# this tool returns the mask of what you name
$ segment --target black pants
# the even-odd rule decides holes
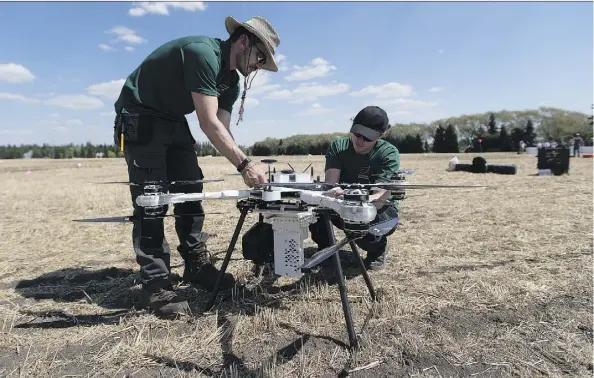
[[[574,146],[573,157],[576,157],[576,154],[578,158],[580,155],[580,147],[578,146]]]
[[[149,215],[146,210],[135,203],[137,196],[144,193],[143,182],[157,180],[163,181],[162,193],[170,192],[199,193],[203,191],[203,184],[170,185],[166,182],[181,180],[199,180],[204,177],[198,163],[194,147],[195,143],[186,120],[176,122],[163,120],[148,116],[132,117],[125,115],[123,123],[129,139],[124,136],[124,154],[128,169],[129,182],[142,184],[139,186],[131,185],[130,189],[135,218],[142,218]],[[168,284],[170,270],[170,249],[164,234],[163,218],[139,219],[133,221],[132,239],[137,262],[140,266],[140,275],[142,284],[159,286]],[[206,249],[205,243],[207,235],[202,232],[204,217],[202,203],[197,201],[174,204],[174,215],[182,215],[175,218],[175,229],[180,243],[178,250],[184,259],[191,250]],[[168,205],[157,209],[152,209],[150,215],[157,213],[163,215],[167,213]],[[118,115],[114,132],[114,141],[119,144]]]
[[[387,243],[387,237],[395,232],[396,226],[383,236],[376,236],[368,233],[362,238],[357,239],[355,242],[358,247],[367,252],[367,257],[372,260],[380,256],[386,251]],[[328,240],[326,224],[323,218],[320,216],[317,221],[309,226],[312,240],[318,245],[319,251],[330,246],[330,241]],[[380,211],[378,209],[378,214],[372,222],[374,224],[394,218],[399,215],[395,207],[391,206],[385,208]],[[344,225],[343,221],[336,212],[330,211],[330,218],[333,225],[344,231]]]

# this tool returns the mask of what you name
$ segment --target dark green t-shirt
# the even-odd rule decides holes
[[[364,184],[386,182],[392,182],[394,176],[400,169],[399,151],[395,146],[384,140],[380,139],[369,153],[365,154],[359,154],[355,152],[350,136],[336,138],[332,141],[327,149],[326,156],[325,170],[332,169],[340,169],[340,183],[360,183]],[[389,198],[389,199],[398,209],[398,201]]]
[[[231,112],[233,105],[239,97],[239,76],[236,70],[230,70],[228,61],[230,47],[228,42],[219,39],[202,36],[189,36],[170,41],[159,47],[148,56],[127,78],[118,99],[115,104],[115,109],[118,114],[123,107],[128,111],[144,114],[151,114],[161,118],[179,120],[196,110],[190,92],[195,92],[218,97],[219,103],[219,108]]]

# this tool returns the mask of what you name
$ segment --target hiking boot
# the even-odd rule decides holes
[[[371,256],[368,254],[363,261],[366,270],[381,270],[384,266],[385,264],[386,254],[384,251],[384,253],[376,257],[375,256]]]
[[[184,272],[181,280],[187,283],[200,285],[209,290],[213,290],[218,275],[220,271],[214,266],[208,257],[208,253],[206,247],[205,246],[189,251],[183,252],[178,248],[182,257],[184,260]],[[232,274],[225,273],[222,278],[219,289],[225,289],[235,287],[235,280]]]
[[[161,283],[159,284],[151,284],[143,285],[146,297],[148,307],[152,309],[157,316],[170,317],[178,315],[186,315],[190,313],[190,310],[188,302],[177,294],[169,283]]]

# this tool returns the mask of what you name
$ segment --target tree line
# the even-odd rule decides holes
[[[478,129],[474,136],[464,150],[466,152],[503,152],[518,151],[521,142],[524,142],[527,147],[536,146],[537,142],[537,134],[532,120],[528,119],[524,128],[517,126],[509,133],[505,125],[497,126],[494,114],[490,114],[488,123],[485,130],[482,128]],[[440,123],[435,132],[432,147],[432,152],[439,153],[456,153],[461,151],[458,133],[451,123],[445,129]]]
[[[402,154],[431,152],[438,153],[507,151],[516,151],[521,141],[525,142],[527,147],[534,146],[540,141],[551,141],[568,144],[575,133],[579,132],[587,145],[592,145],[592,117],[584,113],[549,107],[542,107],[532,110],[510,111],[506,110],[446,118],[427,123],[392,124],[384,139],[397,147]],[[305,155],[323,155],[331,142],[335,137],[348,135],[349,124],[345,124],[345,132],[310,135],[295,135],[285,138],[267,138],[250,146],[239,146],[245,153],[252,156]],[[36,145],[17,145],[0,146],[0,159],[10,159],[27,157],[36,158],[53,158],[60,159],[69,158],[124,157],[117,146],[101,144],[97,145],[88,143],[84,145],[69,144],[64,146]],[[196,150],[198,156],[220,155],[210,142],[198,142]]]
[[[112,144],[99,144],[95,145],[89,142],[85,144],[69,144],[56,146],[47,144],[40,145],[34,144],[0,146],[0,159],[40,158],[59,159],[82,158],[123,158],[124,156],[119,147]],[[195,149],[198,156],[220,155],[214,146],[209,142],[197,142]],[[246,154],[250,149],[245,146],[239,146]]]

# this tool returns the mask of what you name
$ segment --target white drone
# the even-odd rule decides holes
[[[351,346],[355,348],[358,344],[353,327],[351,313],[346,294],[346,289],[338,252],[344,245],[350,244],[372,298],[376,299],[375,291],[354,241],[370,233],[376,236],[383,236],[398,225],[398,216],[388,211],[378,210],[374,203],[369,203],[369,196],[375,188],[388,190],[395,200],[405,199],[405,189],[442,188],[474,188],[483,186],[469,185],[431,185],[406,183],[403,172],[397,173],[393,182],[366,184],[330,184],[313,180],[313,168],[310,173],[297,172],[293,169],[274,172],[269,171],[269,182],[252,189],[226,190],[215,192],[189,193],[163,193],[161,183],[126,183],[144,186],[144,193],[136,198],[136,204],[143,208],[147,216],[163,217],[164,206],[186,202],[212,200],[236,200],[240,216],[213,290],[205,309],[207,312],[213,305],[248,211],[259,213],[259,222],[243,236],[243,256],[253,261],[260,270],[265,265],[273,265],[274,275],[300,278],[304,274],[333,255],[337,271],[338,283]],[[320,216],[327,223],[331,246],[320,251],[306,261],[304,253],[304,243],[309,237],[309,225],[317,221]],[[330,213],[338,214],[344,223],[345,238],[339,242],[335,242]],[[116,221],[131,221],[134,217],[115,217],[78,220],[95,222]],[[337,186],[345,190],[342,198],[329,197],[325,192]],[[184,183],[202,183],[220,181],[216,180],[198,180]],[[272,164],[277,160],[265,159],[263,163]]]

